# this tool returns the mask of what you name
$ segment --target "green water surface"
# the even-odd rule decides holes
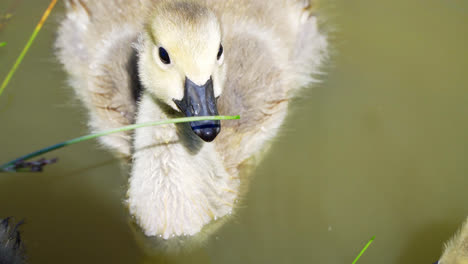
[[[249,192],[236,216],[216,233],[203,247],[189,254],[162,258],[153,258],[145,255],[136,242],[127,222],[127,213],[122,204],[125,192],[126,175],[122,173],[118,162],[93,141],[54,152],[46,157],[59,157],[60,161],[41,174],[0,174],[0,217],[12,216],[27,221],[21,228],[31,263],[312,263],[335,264],[350,263],[370,238],[375,235],[376,239],[358,263],[433,263],[440,255],[443,243],[450,237],[468,214],[468,1],[456,0],[328,0],[322,4],[325,28],[330,32],[331,58],[324,70],[323,82],[292,103],[291,113],[280,136],[255,173]],[[58,22],[63,14],[63,3],[59,2],[14,78],[0,98],[0,163],[45,146],[88,133],[86,123],[87,115],[66,83],[66,76],[54,56],[53,43]],[[12,18],[0,32],[0,41],[9,43],[0,49],[0,80],[4,77],[23,47],[48,4],[49,0],[1,0],[0,14],[17,1]]]

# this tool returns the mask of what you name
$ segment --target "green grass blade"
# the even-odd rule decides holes
[[[29,49],[42,27],[56,3],[58,1],[56,0],[52,0],[49,6],[45,12],[44,13],[41,19],[37,25],[33,33],[17,59],[9,72],[2,83],[0,87],[0,97],[1,95],[13,76]]]
[[[4,164],[0,166],[0,172],[15,172],[13,169],[16,163],[27,160],[60,148],[88,140],[115,133],[132,130],[139,128],[151,126],[163,125],[168,124],[182,123],[206,120],[229,120],[240,119],[240,116],[204,116],[200,117],[188,117],[165,120],[160,121],[137,124],[127,126],[91,134],[62,142],[39,150],[20,157]]]
[[[361,251],[354,261],[353,260],[352,264],[355,264],[367,249],[373,241],[375,238],[375,236],[371,238],[371,239],[365,246]]]

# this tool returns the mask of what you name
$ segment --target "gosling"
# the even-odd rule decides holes
[[[439,259],[438,264],[468,264],[468,217],[465,222],[460,229],[449,242],[445,245],[445,249],[440,260]]]
[[[320,74],[320,67],[326,57],[327,43],[325,35],[319,31],[314,0],[244,0],[226,1],[204,0],[116,0],[110,1],[68,0],[66,17],[61,23],[56,44],[58,57],[70,76],[69,82],[89,112],[89,126],[93,132],[131,124],[185,116],[240,115],[242,120],[228,122],[206,121],[137,129],[134,134],[127,132],[101,137],[100,142],[119,156],[132,161],[126,203],[131,214],[146,236],[169,240],[173,238],[192,237],[203,231],[209,232],[208,224],[232,214],[247,185],[248,175],[277,134],[286,116],[289,103],[301,87],[307,87],[316,81],[313,76]]]

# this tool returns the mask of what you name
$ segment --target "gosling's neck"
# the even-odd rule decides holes
[[[167,239],[178,236],[192,236],[200,232],[203,227],[215,220],[231,213],[236,199],[240,181],[231,177],[226,171],[213,143],[206,143],[202,141],[193,133],[188,124],[171,124],[161,126],[136,129],[134,143],[133,167],[129,181],[128,202],[130,212],[136,219],[147,236],[158,236]],[[164,107],[145,92],[139,105],[137,123],[173,118],[175,113]]]

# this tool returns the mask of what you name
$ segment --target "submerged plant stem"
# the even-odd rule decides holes
[[[352,264],[355,264],[367,249],[373,241],[375,238],[375,236],[371,238],[371,239],[365,246],[361,251],[354,261],[353,260]]]
[[[204,116],[202,117],[188,117],[165,120],[131,125],[114,129],[104,131],[80,137],[62,142],[39,150],[23,156],[11,161],[4,164],[0,166],[0,172],[16,172],[14,169],[16,164],[23,161],[30,159],[51,151],[67,146],[88,140],[107,135],[125,131],[133,130],[138,128],[168,124],[182,123],[198,121],[207,120],[229,120],[240,119],[240,116]]]
[[[47,9],[44,13],[41,19],[37,25],[34,31],[23,50],[22,51],[14,64],[11,69],[2,83],[0,87],[0,97],[3,92],[6,86],[7,86],[23,59],[42,27],[56,3],[58,1],[56,0],[52,0]]]

